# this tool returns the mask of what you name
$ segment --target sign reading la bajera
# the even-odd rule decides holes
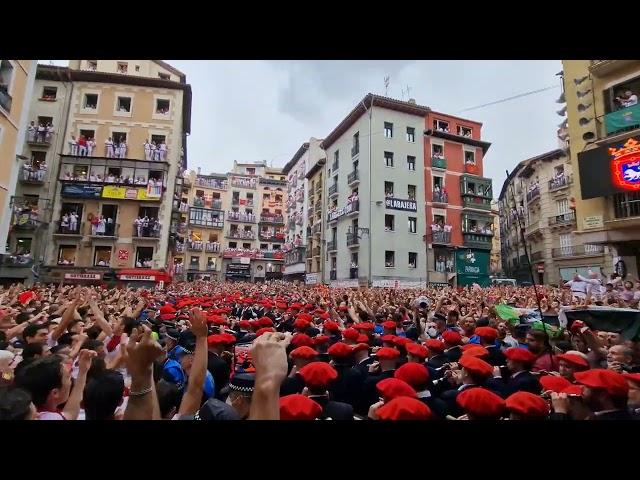
[[[389,209],[417,212],[417,202],[412,200],[407,200],[392,198],[385,198],[385,207]]]

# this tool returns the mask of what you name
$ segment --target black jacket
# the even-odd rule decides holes
[[[447,356],[443,353],[444,354],[438,354],[427,360],[427,366],[433,368],[433,369],[437,369],[441,367],[446,363],[449,363],[450,361]]]
[[[444,391],[439,398],[445,403],[446,407],[446,415],[451,415],[455,417],[461,416],[465,412],[457,405],[457,396],[463,391],[469,388],[482,388],[476,385],[463,385],[461,391],[457,388]]]
[[[447,362],[458,362],[462,354],[462,350],[460,346],[458,345],[445,350],[443,355],[447,358]]]
[[[292,377],[287,377],[281,385],[280,390],[280,397],[293,394],[300,394],[305,386],[304,381],[300,375],[297,374]]]
[[[506,398],[515,392],[522,391],[529,392],[538,395],[541,393],[542,388],[536,376],[535,376],[530,372],[524,371],[514,376],[512,375],[507,378],[501,377],[488,379],[484,386],[493,391],[504,398]]]
[[[324,395],[318,396],[309,396],[309,398],[321,405],[323,409],[320,419],[330,418],[333,420],[353,420],[354,411],[352,406],[346,403],[330,400],[328,396]]]
[[[230,375],[230,367],[227,362],[215,353],[213,352],[208,352],[208,363],[207,368],[214,380],[216,393],[216,398],[221,399],[221,391],[228,383]]]
[[[363,360],[352,367],[355,370],[363,377],[363,379],[367,377],[368,375],[368,371],[369,365],[370,365],[374,362],[374,358],[372,357],[368,357]]]
[[[330,385],[329,390],[331,399],[338,402],[342,402],[350,404],[354,406],[362,396],[363,382],[362,376],[356,371],[352,369],[352,365],[348,364],[337,364],[334,367],[338,373],[338,378]]]
[[[486,361],[493,366],[501,366],[506,364],[506,358],[500,348],[492,345],[484,347],[489,351],[489,355]]]
[[[380,396],[376,386],[378,382],[385,379],[394,377],[395,370],[389,370],[376,374],[369,374],[363,382],[362,393],[358,398],[357,404],[353,404],[356,412],[361,415],[367,416],[369,408],[371,405],[379,401]]]
[[[433,418],[439,420],[444,420],[447,414],[447,405],[444,400],[443,400],[432,395],[426,398],[418,398],[421,402],[428,406],[434,415]]]

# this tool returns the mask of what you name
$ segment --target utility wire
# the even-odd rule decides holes
[[[461,110],[456,113],[460,113],[481,108],[505,102],[519,98],[531,95],[538,93],[556,88],[559,88],[559,85],[554,85],[543,88],[523,93],[513,96],[502,99],[477,106],[472,107]]]

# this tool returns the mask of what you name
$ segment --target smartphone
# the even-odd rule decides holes
[[[255,369],[251,359],[250,351],[251,343],[239,343],[234,345],[233,351],[232,364],[232,371],[235,373],[251,373],[255,372]]]

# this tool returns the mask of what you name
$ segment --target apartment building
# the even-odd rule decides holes
[[[42,252],[43,264],[39,270],[41,281],[100,282],[118,281],[138,286],[151,285],[171,279],[173,261],[170,249],[170,231],[175,183],[186,166],[186,135],[190,132],[191,90],[184,75],[164,62],[152,60],[109,61],[97,60],[70,61],[70,68],[39,66],[38,78],[43,81],[42,95],[50,96],[52,91],[43,88],[63,81],[61,92],[68,103],[61,115],[55,146],[58,158],[56,169],[49,174],[49,180],[56,183],[51,208],[52,220],[46,233],[52,240]],[[37,104],[31,109],[34,119],[53,113],[48,103],[34,99]]]
[[[27,134],[27,121],[29,110],[29,103],[35,80],[37,60],[0,60],[0,206],[4,214],[0,220],[0,252],[2,256],[0,271],[0,283],[10,283],[16,281],[27,281],[32,278],[31,269],[34,258],[31,242],[36,230],[40,229],[46,216],[46,203],[38,197],[29,197],[23,200],[21,192],[16,192],[17,181],[22,173],[25,160],[29,159],[25,141]]]
[[[481,123],[429,110],[426,116],[426,123],[424,155],[424,180],[426,187],[427,236],[428,248],[427,270],[429,283],[436,285],[467,285],[475,283],[486,286],[490,280],[490,253],[492,249],[494,235],[491,202],[493,198],[492,180],[483,176],[485,155],[491,144],[481,139]]]
[[[320,144],[327,154],[325,191],[328,207],[325,223],[326,252],[325,271],[329,272],[329,281],[332,286],[356,286],[360,285],[416,287],[427,284],[426,246],[423,236],[426,229],[424,213],[424,146],[423,133],[429,109],[412,101],[404,102],[369,93]]]
[[[491,207],[493,218],[493,235],[492,246],[490,254],[490,274],[494,276],[499,276],[502,272],[502,262],[501,239],[499,206],[498,201],[492,200]]]
[[[310,285],[329,283],[329,276],[325,270],[326,246],[326,225],[325,220],[327,213],[326,193],[325,188],[326,180],[326,157],[323,149],[318,145],[317,154],[310,156],[309,168],[305,176],[307,184],[307,193],[305,200],[308,206],[307,213],[307,225],[305,230],[306,248],[306,266],[305,283]]]
[[[566,102],[566,106],[559,113],[566,111],[566,128],[563,134],[571,144],[571,162],[574,173],[576,216],[576,226],[573,236],[573,245],[597,245],[610,247],[613,258],[613,268],[624,277],[637,278],[640,270],[640,150],[640,105],[637,98],[640,93],[640,60],[563,60],[563,77],[564,91],[561,100]]]
[[[505,274],[520,281],[531,282],[531,275],[522,238],[522,224],[527,248],[536,283],[557,284],[570,280],[576,271],[586,277],[589,271],[605,272],[611,269],[611,259],[607,248],[602,245],[577,243],[573,232],[576,228],[576,216],[573,199],[575,195],[575,176],[567,149],[557,149],[520,162],[504,183],[500,196],[500,228],[502,236],[502,261]]]

